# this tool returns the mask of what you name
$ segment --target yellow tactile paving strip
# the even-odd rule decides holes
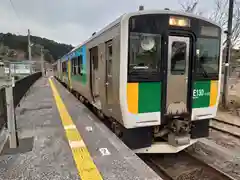
[[[65,130],[66,136],[69,142],[76,165],[79,174],[81,178],[81,180],[102,180],[102,177],[96,166],[93,161],[81,136],[73,122],[71,117],[68,112],[56,88],[52,80],[49,77],[49,82],[52,89],[53,94],[61,119],[63,125]]]

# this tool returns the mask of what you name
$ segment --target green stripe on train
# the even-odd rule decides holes
[[[138,113],[142,113],[159,112],[161,109],[161,82],[144,82],[138,84],[138,90],[139,94],[138,99]]]
[[[161,87],[161,82],[144,82],[138,84],[138,94],[139,92],[138,99],[138,113],[142,113],[159,112],[161,111],[161,99],[162,101],[161,95],[162,85]],[[210,80],[208,81],[196,81],[194,84],[193,89],[193,101],[192,108],[198,108],[209,107],[210,101],[210,94],[211,82]]]
[[[193,97],[193,101],[192,108],[198,108],[209,107],[210,101],[210,97],[211,81],[209,80],[207,81],[196,81],[194,84]]]

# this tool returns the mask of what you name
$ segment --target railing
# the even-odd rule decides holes
[[[24,78],[17,81],[16,80],[15,87],[14,86],[13,90],[14,105],[15,109],[20,102],[22,98],[26,93],[31,86],[32,86],[34,82],[40,78],[42,74],[41,72],[36,72],[38,73],[35,73]]]
[[[5,92],[5,88],[1,88],[0,86],[0,131],[5,125],[6,127],[7,121],[7,112],[6,103]]]
[[[13,96],[14,108],[18,107],[17,106],[28,90],[33,84],[34,82],[40,78],[42,74],[41,72],[37,72],[15,82],[15,86],[13,88]],[[7,112],[6,97],[5,86],[4,88],[0,86],[0,131],[4,126],[7,127]]]

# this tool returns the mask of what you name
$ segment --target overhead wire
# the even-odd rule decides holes
[[[15,14],[19,21],[20,26],[21,26],[25,29],[23,30],[27,30],[27,28],[23,25],[24,23],[21,18],[16,9],[14,4],[12,0],[9,0],[11,6]],[[20,34],[19,31],[18,34]]]

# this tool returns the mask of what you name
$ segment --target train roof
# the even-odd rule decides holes
[[[138,15],[151,14],[169,14],[180,15],[194,18],[203,20],[208,22],[221,28],[221,26],[215,22],[211,20],[201,16],[190,13],[178,11],[166,10],[142,10],[140,11],[139,11],[127,13],[124,14],[108,25],[104,28],[98,32],[96,33],[87,40],[80,44],[74,48],[69,52],[62,57],[61,59],[66,59],[63,57],[67,56],[85,44],[89,42],[95,38],[99,36],[103,33],[109,29],[110,29],[120,23],[123,18],[129,18],[132,16]]]

